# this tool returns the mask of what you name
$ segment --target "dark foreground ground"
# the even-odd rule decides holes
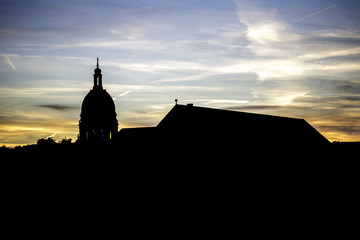
[[[329,235],[343,237],[351,233],[352,229],[357,229],[356,223],[353,219],[357,216],[358,206],[358,144],[335,143],[324,146],[235,145],[229,146],[171,143],[166,144],[129,145],[102,145],[54,144],[39,146],[35,145],[14,149],[2,148],[0,153],[1,159],[1,186],[3,229],[7,229],[15,236],[22,232],[29,236],[48,236],[47,233],[60,236],[91,234],[102,238],[108,234],[130,234],[134,236],[147,235],[170,236],[201,236],[208,235],[220,237],[249,235],[254,236],[300,236],[304,237]]]

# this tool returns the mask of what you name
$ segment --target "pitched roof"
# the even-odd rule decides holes
[[[273,141],[284,143],[297,143],[307,144],[328,143],[330,142],[315,129],[303,119],[276,116],[224,110],[193,106],[192,104],[184,105],[177,104],[171,110],[156,127],[161,129],[176,130],[188,135],[197,134],[202,134],[203,138],[209,137],[218,138],[235,138],[241,142],[252,142],[263,143]]]

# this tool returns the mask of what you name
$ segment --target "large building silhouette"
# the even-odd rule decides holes
[[[151,144],[155,146],[180,146],[184,145],[194,149],[198,148],[227,149],[236,147],[242,145],[255,146],[276,145],[280,146],[289,145],[296,146],[329,144],[329,141],[323,136],[319,132],[303,119],[276,116],[208,108],[195,106],[191,104],[184,105],[176,104],[165,117],[164,117],[156,127],[138,128],[129,128],[120,130],[119,134],[119,138],[125,144],[139,144],[145,146]]]
[[[79,138],[80,142],[107,142],[111,140],[117,134],[118,130],[118,124],[114,101],[107,91],[103,88],[102,83],[102,77],[101,70],[99,67],[99,59],[97,59],[97,63],[96,68],[94,71],[93,80],[93,87],[90,91],[85,97],[82,103],[81,110],[79,125]]]
[[[86,96],[83,101],[81,109],[81,118],[79,124],[79,140],[84,143],[99,142],[110,142],[110,139],[116,145],[129,148],[141,148],[148,147],[152,149],[156,149],[160,146],[165,147],[186,144],[203,148],[217,148],[226,149],[240,145],[292,145],[296,146],[303,145],[311,145],[326,144],[330,142],[307,122],[303,119],[276,116],[208,108],[195,106],[192,104],[185,105],[177,104],[177,99],[174,107],[170,111],[156,127],[134,128],[121,129],[118,133],[118,124],[114,101],[102,86],[102,76],[98,60],[94,74],[94,84],[93,88]]]

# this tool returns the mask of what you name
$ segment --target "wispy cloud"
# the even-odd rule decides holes
[[[80,110],[78,109],[80,108],[71,106],[63,105],[49,104],[47,105],[34,105],[37,107],[49,109],[59,111],[78,110]]]
[[[234,0],[237,7],[237,14],[239,22],[246,27],[247,48],[256,55],[254,57],[243,61],[237,60],[238,64],[231,66],[227,66],[227,71],[235,71],[239,69],[245,70],[256,73],[259,81],[263,81],[275,79],[293,79],[304,78],[316,75],[329,76],[330,72],[332,76],[339,76],[352,71],[356,71],[360,68],[360,63],[355,56],[360,56],[358,45],[352,42],[359,42],[359,34],[358,30],[351,28],[344,29],[338,28],[329,28],[315,29],[304,33],[294,25],[288,23],[282,19],[278,12],[274,9],[263,7],[259,7],[255,3],[244,0]],[[297,20],[294,22],[299,22],[338,6],[338,4],[335,4]],[[349,59],[345,63],[344,59]]]
[[[16,67],[10,58],[10,55],[8,54],[2,54],[2,55],[4,58],[7,64],[14,70],[16,70]]]
[[[20,112],[18,111],[9,112],[4,116],[0,116],[0,143],[9,146],[15,146],[19,145],[32,144],[36,143],[36,140],[42,137],[54,137],[56,133],[56,139],[67,137],[75,139],[78,129],[77,122],[78,124],[78,119],[68,119],[58,115],[54,116],[47,114],[42,114],[38,112],[24,110]]]
[[[316,15],[326,11],[337,6],[338,4],[339,3],[332,5],[319,11],[313,13],[304,17],[293,22],[293,24],[296,23],[300,22]]]
[[[125,92],[120,94],[115,97],[113,97],[113,100],[115,100],[120,97],[126,96],[128,94],[132,92],[132,90],[129,90]]]
[[[54,136],[62,131],[57,131],[52,134],[44,138],[51,138],[56,137]]]

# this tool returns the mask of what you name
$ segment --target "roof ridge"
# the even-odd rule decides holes
[[[239,113],[253,115],[270,117],[279,118],[284,118],[296,120],[302,120],[306,121],[306,120],[302,118],[298,118],[285,116],[280,116],[268,114],[256,113],[240,111],[226,109],[210,108],[211,107],[196,106],[192,104],[186,104],[188,105],[181,104],[177,104],[170,110],[172,110],[176,107],[186,107],[184,108],[190,107],[202,109],[206,109],[210,110],[228,112],[235,113]]]

